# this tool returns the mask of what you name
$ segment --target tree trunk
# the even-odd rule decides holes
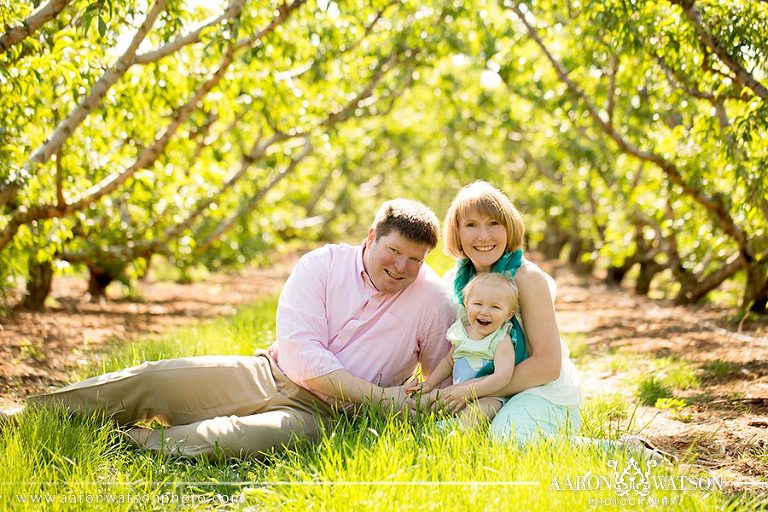
[[[102,302],[106,302],[106,288],[116,277],[109,271],[92,264],[88,264],[89,276],[88,289],[89,301],[93,303]]]
[[[536,248],[537,251],[541,252],[546,259],[559,259],[561,253],[567,242],[567,236],[561,231],[559,227],[551,223],[546,230],[543,238]]]
[[[765,264],[755,263],[754,261],[747,267],[747,281],[744,294],[743,303],[743,307],[749,307],[750,311],[763,314],[768,313],[768,278]]]
[[[150,268],[154,255],[155,254],[151,253],[144,258],[146,263],[144,267],[143,266],[138,274],[137,279],[142,282],[146,282],[148,278],[149,274]]]
[[[679,261],[672,267],[676,277],[681,285],[681,288],[674,300],[678,304],[689,304],[696,303],[705,297],[708,293],[722,284],[725,280],[730,278],[744,267],[745,261],[742,255],[738,254],[734,254],[731,258],[716,269],[706,274],[696,275],[682,267]],[[765,282],[765,276],[763,275],[763,282]],[[748,274],[751,270],[747,269]]]
[[[652,259],[640,261],[640,267],[637,279],[635,285],[635,292],[640,295],[646,295],[650,292],[650,287],[653,277],[662,270],[664,267]]]
[[[582,239],[574,235],[575,236],[569,236],[568,239],[569,249],[567,259],[568,263],[575,266],[579,263],[581,255],[583,251],[583,247],[584,243]]]
[[[582,255],[592,251],[593,245],[591,240],[586,240],[576,235],[572,235],[568,237],[568,243],[570,247],[568,254],[568,262],[579,274],[591,274],[594,266],[594,262],[591,258],[587,261],[582,260]]]
[[[619,266],[609,266],[607,270],[606,282],[613,285],[620,286],[626,275],[633,265],[637,262],[635,258],[628,258]]]
[[[23,309],[34,311],[41,311],[44,307],[45,300],[50,293],[51,289],[53,273],[53,267],[50,261],[39,262],[30,260],[28,267],[28,278],[25,292],[19,307]]]
[[[755,298],[750,310],[754,312],[764,314],[768,314],[768,286],[766,286],[759,295]]]

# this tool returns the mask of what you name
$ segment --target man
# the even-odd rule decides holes
[[[251,357],[229,356],[205,356],[156,361],[99,376],[27,400],[34,404],[59,402],[72,411],[105,411],[121,424],[130,425],[139,420],[155,419],[168,427],[159,431],[133,427],[125,433],[132,442],[147,449],[186,456],[213,455],[224,457],[255,455],[304,439],[319,440],[322,424],[331,418],[334,406],[373,402],[401,410],[416,408],[415,399],[406,396],[404,383],[412,377],[419,363],[427,375],[448,351],[445,332],[454,319],[449,297],[437,276],[424,262],[427,253],[437,245],[438,219],[424,204],[397,198],[381,206],[362,246],[328,245],[302,256],[281,292],[277,313],[277,343]]]

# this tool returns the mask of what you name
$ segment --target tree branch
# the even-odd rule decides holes
[[[21,24],[11,28],[0,37],[0,52],[4,52],[20,42],[34,33],[43,25],[58,15],[72,0],[50,0],[48,3],[40,7],[23,20]]]
[[[271,178],[268,184],[260,189],[251,199],[236,212],[218,226],[201,244],[196,247],[196,252],[201,253],[208,249],[212,244],[232,228],[238,220],[252,211],[266,195],[271,190],[284,178],[292,173],[298,164],[312,152],[313,148],[309,135],[304,135],[304,146],[302,150],[296,157],[292,157],[289,165],[284,169]]]
[[[609,78],[608,101],[607,110],[608,124],[613,126],[613,118],[615,106],[616,79],[619,65],[619,57],[615,54],[611,54],[611,65]]]
[[[203,33],[206,29],[220,24],[228,20],[235,18],[242,9],[247,0],[231,0],[230,4],[222,14],[204,21],[195,29],[185,35],[181,36],[159,48],[136,56],[135,61],[136,64],[143,65],[155,62],[166,56],[176,52],[185,46],[199,42]]]
[[[63,207],[66,203],[63,193],[63,183],[64,179],[63,176],[64,172],[62,164],[62,153],[61,148],[56,155],[56,174],[55,178],[56,194],[56,201],[57,207]]]
[[[588,113],[593,120],[619,147],[622,151],[639,159],[653,163],[661,169],[671,182],[678,186],[689,196],[713,215],[718,221],[722,230],[736,241],[746,260],[755,257],[746,233],[738,226],[730,215],[725,204],[720,196],[711,197],[687,182],[682,175],[680,169],[673,163],[667,160],[662,156],[650,151],[643,150],[628,141],[620,134],[605,120],[601,117],[596,108],[581,89],[571,78],[563,66],[551,53],[542,40],[537,31],[528,21],[517,5],[512,5],[509,9],[513,11],[526,28],[528,33],[554,68],[558,77],[583,103]]]
[[[18,190],[18,187],[15,183],[7,182],[4,187],[0,188],[0,211],[2,211],[3,207],[13,198]]]
[[[672,86],[682,90],[692,97],[709,101],[713,103],[716,99],[715,95],[711,93],[703,91],[694,86],[687,84],[685,78],[680,76],[677,72],[673,71],[664,59],[656,52],[650,52],[654,60],[660,68]],[[728,97],[732,99],[743,99],[739,96],[734,95]]]
[[[0,250],[6,247],[17,233],[20,226],[36,220],[55,218],[86,208],[102,197],[114,191],[139,170],[150,165],[158,158],[180,126],[199,108],[202,100],[222,79],[226,70],[233,61],[235,53],[243,46],[238,41],[231,43],[217,70],[208,81],[199,88],[190,100],[173,114],[173,120],[163,133],[144,149],[135,162],[129,168],[109,176],[86,191],[80,199],[63,206],[39,205],[16,210],[5,227],[0,233]],[[268,26],[269,30],[265,29],[258,33],[264,36],[285,20],[292,11],[307,0],[296,0],[293,4],[281,7],[277,15]],[[166,0],[158,0],[158,4],[164,4]],[[7,190],[3,190],[0,195],[5,194]]]
[[[370,80],[366,87],[362,90],[341,109],[328,115],[326,119],[321,124],[321,126],[330,126],[339,122],[343,122],[353,115],[361,102],[370,97],[373,91],[393,63],[397,61],[399,56],[397,52],[392,52],[386,60],[380,60],[375,67]]]
[[[123,76],[129,67],[133,64],[136,50],[151,28],[159,14],[165,9],[167,0],[157,0],[150,10],[142,24],[135,34],[130,44],[121,57],[104,74],[94,85],[90,92],[70,114],[67,118],[58,124],[50,138],[34,152],[23,166],[30,174],[36,166],[45,164],[59,149],[88,115],[92,111],[97,108],[112,85]]]
[[[237,220],[251,212],[258,204],[265,195],[285,177],[293,172],[298,163],[311,153],[312,147],[309,133],[293,133],[289,135],[278,131],[268,140],[254,145],[254,149],[244,158],[244,165],[248,166],[263,155],[268,147],[278,140],[284,140],[290,138],[303,137],[305,141],[304,150],[296,157],[291,159],[291,163],[282,171],[273,177],[271,181],[254,196],[250,201],[234,214],[220,224],[195,250],[199,253],[205,251],[217,240],[234,226]],[[346,120],[353,115],[360,102],[369,97],[388,70],[390,64],[397,60],[397,53],[393,52],[387,59],[379,61],[367,85],[340,110],[329,114],[326,119],[319,124],[317,128],[327,128],[335,124]],[[238,174],[242,174],[247,167],[243,167]]]
[[[295,0],[290,4],[283,3],[278,9],[278,15],[264,28],[252,36],[239,40],[236,44],[236,49],[240,49],[251,46],[271,33],[274,29],[280,25],[289,17],[291,13],[305,3],[308,0]]]
[[[398,0],[394,0],[378,11],[371,22],[364,26],[364,32],[362,36],[350,45],[345,46],[336,53],[331,56],[326,56],[325,59],[332,58],[338,58],[360,46],[367,36],[371,34],[376,25],[383,17],[384,12],[391,7],[398,4]],[[307,62],[297,66],[289,70],[275,73],[277,80],[288,80],[298,78],[302,76],[320,63],[322,59],[314,58]]]
[[[764,100],[768,100],[768,89],[737,62],[719,43],[709,31],[698,9],[696,8],[694,0],[669,0],[673,4],[679,5],[688,19],[693,23],[699,36],[703,42],[711,51],[715,53],[722,62],[735,74],[737,81],[753,90],[758,96]]]
[[[12,216],[8,224],[0,234],[0,251],[11,241],[20,226],[36,220],[60,217],[86,208],[104,196],[115,190],[139,170],[152,164],[159,156],[168,144],[177,130],[191,115],[200,106],[200,102],[215,85],[222,79],[227,68],[233,60],[233,47],[231,47],[223,59],[218,69],[210,79],[200,87],[189,101],[178,110],[174,112],[174,119],[161,136],[157,138],[148,146],[144,149],[134,163],[128,168],[109,176],[87,190],[80,199],[68,204],[58,206],[42,205],[34,206],[24,209],[17,209]]]

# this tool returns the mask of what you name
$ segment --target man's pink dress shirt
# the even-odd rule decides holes
[[[365,271],[363,263],[363,247],[344,244],[330,244],[305,254],[297,264],[282,290],[277,311],[277,341],[268,350],[287,377],[302,387],[306,381],[342,369],[381,387],[400,385],[414,374],[417,364],[421,363],[424,373],[428,374],[448,352],[450,346],[444,336],[455,317],[448,290],[433,270],[424,264],[415,282],[396,294],[385,294],[376,290]]]

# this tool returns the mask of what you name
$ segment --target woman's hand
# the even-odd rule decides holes
[[[427,392],[423,391],[417,394],[412,395],[412,399],[417,402],[419,410],[422,412],[427,412],[433,409],[435,407],[434,403],[438,401],[439,394],[442,390],[437,389],[433,389]]]
[[[435,391],[437,400],[433,406],[433,410],[437,406],[455,415],[466,407],[467,404],[476,398],[476,394],[471,386],[467,386],[462,384],[457,384]]]

